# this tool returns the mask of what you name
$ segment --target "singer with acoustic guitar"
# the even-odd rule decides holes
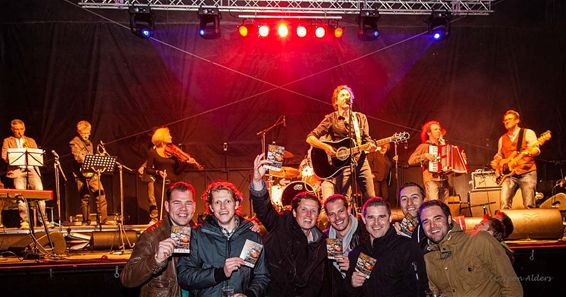
[[[536,166],[534,158],[541,153],[539,145],[547,139],[537,140],[537,136],[533,130],[519,127],[520,119],[519,113],[513,110],[507,110],[503,116],[503,123],[507,132],[499,138],[498,145],[498,151],[492,160],[491,165],[495,170],[501,181],[501,209],[510,209],[512,206],[512,200],[518,188],[521,188],[523,200],[523,204],[525,208],[536,208],[535,198],[537,179],[537,175]],[[548,131],[548,139],[550,135]]]
[[[73,173],[81,199],[81,212],[83,216],[82,225],[90,225],[89,208],[90,197],[94,196],[96,200],[97,218],[100,221],[96,224],[106,224],[107,220],[107,202],[103,186],[98,175],[88,172],[82,172],[81,167],[85,160],[86,155],[94,155],[94,149],[93,144],[90,140],[92,126],[88,121],[82,120],[77,123],[76,128],[77,134],[69,143],[71,151],[75,161],[75,165],[73,169]]]
[[[357,112],[353,112],[351,106],[354,99],[354,95],[352,89],[345,85],[339,85],[334,89],[332,97],[332,104],[335,111],[326,115],[317,127],[307,135],[306,142],[315,148],[324,150],[329,158],[333,158],[342,147],[348,148],[344,150],[349,160],[349,147],[361,147],[370,152],[376,151],[377,147],[369,134],[369,127],[367,118],[363,113]],[[354,155],[355,163],[355,175],[358,186],[361,191],[364,202],[367,198],[375,196],[374,186],[371,169],[363,151]],[[330,176],[322,176],[317,173],[318,176],[326,178],[332,177],[336,177],[336,192],[345,195],[350,195],[351,189],[351,170],[350,166],[341,166]],[[318,139],[326,135],[330,136],[331,141],[324,142]],[[315,164],[313,161],[313,167],[320,165],[325,165],[329,163]],[[318,168],[314,168],[315,174]]]

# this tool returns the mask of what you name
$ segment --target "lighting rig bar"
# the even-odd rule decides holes
[[[453,15],[490,15],[493,11],[491,7],[494,0],[371,0],[364,1],[344,0],[317,0],[313,1],[297,0],[282,1],[278,0],[79,0],[78,4],[82,7],[100,9],[128,9],[129,6],[148,5],[154,10],[198,11],[199,7],[217,7],[221,12],[248,13],[260,14],[265,13],[319,14],[323,15],[327,14],[348,15],[359,14],[361,10],[378,10],[380,14],[403,15],[429,15],[433,11],[443,10],[448,11]]]

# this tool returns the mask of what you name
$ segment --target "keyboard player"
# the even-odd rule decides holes
[[[39,168],[35,166],[22,167],[16,166],[8,166],[8,168],[6,176],[13,180],[14,186],[17,189],[23,190],[27,189],[36,190],[43,190],[43,188]],[[25,125],[23,121],[18,119],[11,120],[11,129],[13,136],[8,137],[3,140],[2,150],[1,155],[3,160],[8,163],[7,149],[11,148],[37,148],[37,145],[34,139],[26,136],[24,136],[25,130]],[[30,229],[29,213],[29,209],[23,198],[21,197],[16,199],[20,217],[20,229]],[[47,218],[45,210],[45,201],[42,200],[38,201],[39,209],[44,218]],[[0,210],[3,209],[6,199],[0,199]],[[1,212],[0,213],[0,224],[2,223]]]

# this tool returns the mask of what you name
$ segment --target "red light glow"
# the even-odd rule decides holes
[[[266,25],[261,25],[258,30],[259,36],[263,37],[267,37],[269,34],[269,27]]]
[[[296,30],[296,33],[298,37],[302,38],[306,36],[307,34],[307,30],[305,26],[299,25]]]
[[[334,36],[337,38],[341,38],[343,36],[344,30],[342,27],[336,27],[334,30]]]
[[[315,32],[315,36],[318,38],[323,38],[325,36],[326,32],[325,28],[320,26],[316,28]]]
[[[239,33],[242,37],[247,37],[249,33],[249,31],[246,25],[240,25],[238,29]]]
[[[289,30],[287,24],[283,23],[279,23],[277,31],[278,31],[278,35],[282,38],[286,38],[288,36],[289,32]]]

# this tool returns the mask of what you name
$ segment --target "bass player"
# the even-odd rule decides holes
[[[333,141],[338,141],[346,138],[350,138],[354,141],[356,146],[368,144],[368,151],[374,152],[377,148],[369,134],[369,128],[367,117],[363,114],[359,112],[352,112],[351,107],[354,97],[352,89],[346,85],[339,85],[334,89],[332,97],[332,104],[335,111],[326,115],[317,127],[308,134],[306,141],[310,145],[325,151],[328,156],[332,157],[336,155],[336,148],[327,142],[323,142],[319,139],[323,136],[327,135]],[[355,176],[364,201],[370,197],[374,197],[375,193],[371,169],[367,160],[362,153],[355,166]],[[336,174],[336,192],[349,196],[351,192],[351,171],[349,166]]]
[[[537,143],[537,136],[533,130],[519,127],[520,119],[519,113],[513,110],[507,110],[503,116],[503,124],[508,131],[498,139],[498,151],[491,162],[491,166],[495,169],[498,176],[504,174],[509,164],[509,159],[513,158],[515,152],[526,150],[525,155],[519,160],[519,164],[513,168],[514,174],[503,181],[501,191],[501,209],[510,209],[512,205],[512,200],[518,188],[521,188],[523,199],[523,204],[525,208],[536,208],[535,200],[537,177],[536,166],[534,157],[539,155],[541,151]]]

